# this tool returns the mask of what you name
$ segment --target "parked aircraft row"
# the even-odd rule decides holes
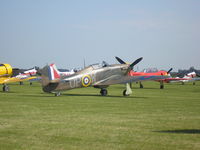
[[[106,96],[108,92],[107,87],[114,84],[125,84],[126,86],[123,92],[123,96],[127,96],[133,92],[129,85],[133,82],[139,82],[142,89],[143,87],[142,81],[152,80],[160,82],[160,89],[164,88],[164,83],[175,82],[184,82],[195,81],[200,80],[195,73],[188,74],[186,77],[180,78],[173,78],[169,75],[172,68],[167,71],[159,70],[161,71],[151,71],[145,70],[142,72],[137,72],[133,71],[133,67],[140,62],[143,58],[139,58],[132,63],[128,64],[117,56],[116,58],[120,64],[116,64],[110,65],[103,61],[103,64],[94,64],[84,68],[78,71],[73,70],[65,72],[62,72],[58,70],[55,64],[47,65],[41,69],[35,67],[31,69],[22,72],[21,73],[19,69],[13,68],[8,64],[0,64],[0,84],[3,84],[3,91],[9,91],[8,83],[15,82],[20,82],[28,80],[31,81],[40,81],[44,92],[54,93],[56,97],[59,96],[61,91],[66,90],[77,88],[87,87],[92,86],[100,89],[100,93],[102,96]]]
[[[3,91],[9,91],[9,86],[6,84],[14,82],[20,82],[33,79],[37,78],[36,76],[37,70],[34,68],[27,70],[23,72],[20,71],[20,69],[14,68],[12,68],[10,64],[0,64],[0,84],[3,84]]]
[[[177,77],[171,77],[170,73],[172,69],[172,68],[168,71],[160,70],[161,71],[157,70],[154,69],[152,71],[151,69],[147,71],[145,70],[142,72],[135,72],[132,70],[130,71],[130,75],[133,76],[148,75],[168,75],[169,77],[165,79],[155,80],[158,82],[160,82],[160,89],[163,89],[164,87],[164,83],[172,83],[179,82],[183,84],[186,82],[193,82],[193,84],[194,86],[196,81],[200,81],[199,75],[198,75],[194,72],[189,73],[184,76],[183,78]],[[139,82],[140,84],[140,88],[143,88],[144,87],[142,83],[143,82]]]

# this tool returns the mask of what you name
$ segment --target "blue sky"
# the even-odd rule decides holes
[[[199,60],[200,52],[200,0],[156,0],[152,1],[146,0],[101,0],[97,1],[91,0],[74,0],[72,1],[64,0],[0,0],[0,61],[3,63],[10,63],[13,67],[26,68],[30,68],[37,65],[41,67],[48,63],[56,63],[59,68],[65,68],[82,67],[84,58],[87,65],[103,61],[104,60],[111,64],[117,62],[113,56],[118,56],[129,63],[140,57],[144,57],[143,61],[139,63],[139,70],[149,67],[156,67],[160,69],[168,69],[172,66],[175,70],[180,69],[186,69],[191,66],[200,69],[200,64]]]

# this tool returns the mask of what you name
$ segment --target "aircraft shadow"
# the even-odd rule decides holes
[[[70,96],[75,97],[82,97],[80,96],[89,97],[97,97],[108,98],[106,97],[121,98],[135,99],[137,98],[146,99],[149,97],[142,97],[128,96],[124,97],[126,96],[119,96],[111,95],[103,96],[96,94],[68,94],[64,93],[64,95],[62,92],[61,96],[57,96],[60,97],[66,97]],[[32,95],[34,94],[29,94],[25,95],[25,94],[20,95],[20,96],[27,97],[54,97],[52,98],[56,97],[53,93],[45,94],[41,93],[37,95],[36,94]]]
[[[140,90],[145,89],[160,89],[159,85],[158,87],[153,87],[155,88],[151,87],[143,87],[145,88],[135,87],[131,88],[134,92],[134,90],[138,90],[142,89]],[[123,89],[125,88],[120,87],[116,87],[116,88],[124,90]]]
[[[182,134],[200,134],[200,129],[179,129],[177,130],[168,130],[154,131],[155,132],[165,133],[169,133]]]
[[[154,88],[152,87],[147,87],[141,88],[140,88],[139,87],[135,89],[140,89],[143,90],[141,89],[146,89],[157,90],[161,88],[157,87]]]
[[[111,97],[124,98],[148,98],[146,97],[142,97],[128,96],[121,96],[111,95],[103,96],[96,94],[61,94],[62,97],[62,95],[67,96],[85,96],[98,97],[106,98],[107,97]]]
[[[19,92],[10,91],[6,92],[2,91],[0,91],[0,93],[7,93],[7,94],[11,93],[9,94],[13,93],[17,93]]]

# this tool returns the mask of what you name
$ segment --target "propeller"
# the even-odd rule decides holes
[[[119,57],[115,57],[120,64],[126,64],[126,62],[125,62],[121,59]]]
[[[131,64],[130,65],[131,69],[132,68],[137,64],[144,58],[142,57],[140,58],[139,58],[136,60]],[[120,64],[127,64],[127,63],[123,61],[123,60],[118,57],[115,57]]]
[[[167,72],[168,75],[173,69],[174,68],[170,68]]]
[[[131,70],[132,70],[134,66],[140,62],[143,58],[144,57],[141,57],[136,60],[131,64],[130,65],[127,71],[127,73]],[[127,63],[123,61],[123,60],[118,57],[115,57],[120,64],[127,64]]]
[[[140,62],[143,58],[144,57],[141,57],[139,58],[133,62],[130,66],[131,70],[132,70],[134,66]]]

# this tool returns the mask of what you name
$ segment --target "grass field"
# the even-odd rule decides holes
[[[122,93],[125,85],[116,85],[108,88],[108,97],[103,97],[99,96],[99,89],[87,88],[77,89],[65,92],[59,97],[54,97],[54,95],[43,93],[39,83],[35,83],[31,86],[27,83],[21,86],[17,84],[10,85],[11,92],[7,93],[0,92],[0,150],[51,150],[67,150],[71,149],[82,150],[131,150],[135,149],[140,150],[200,150],[200,82],[194,86],[189,83],[185,85],[175,84],[166,84],[164,90],[159,90],[159,84],[155,82],[144,82],[144,89],[138,89],[139,85],[134,84],[132,96],[123,98]]]

